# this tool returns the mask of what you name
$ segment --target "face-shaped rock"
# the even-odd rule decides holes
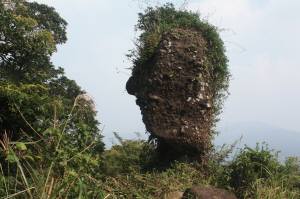
[[[129,94],[137,96],[136,102],[140,107],[147,130],[155,137],[167,143],[174,148],[193,150],[197,151],[197,153],[205,151],[210,147],[210,134],[212,123],[212,98],[210,90],[210,75],[205,65],[207,59],[205,55],[206,47],[206,42],[198,31],[190,30],[175,29],[164,35],[163,35],[158,48],[151,59],[143,65],[136,67],[127,83],[126,88]]]

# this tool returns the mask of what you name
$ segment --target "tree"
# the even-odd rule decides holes
[[[0,135],[6,133],[12,141],[21,140],[25,137],[34,141],[42,140],[51,145],[51,140],[56,139],[63,143],[62,149],[72,151],[72,153],[64,153],[70,156],[80,152],[87,146],[93,145],[87,152],[91,152],[91,154],[100,154],[104,149],[104,145],[98,127],[99,123],[96,118],[96,113],[93,102],[79,86],[75,82],[66,77],[62,68],[56,68],[52,63],[50,59],[52,54],[56,51],[56,46],[66,42],[66,28],[67,22],[52,8],[41,4],[28,2],[23,0],[12,0],[7,4],[0,0],[0,111]],[[53,153],[58,152],[54,150]]]

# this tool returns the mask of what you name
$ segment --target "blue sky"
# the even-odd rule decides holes
[[[300,48],[300,0],[291,0],[285,1],[277,0],[193,0],[187,5],[187,9],[199,12],[203,18],[222,29],[221,34],[226,46],[232,78],[230,89],[231,94],[225,103],[224,112],[221,116],[221,126],[236,122],[255,121],[269,124],[296,131],[300,131],[299,115],[300,111],[300,60],[299,56]],[[133,42],[137,35],[134,31],[134,26],[137,21],[137,14],[146,6],[135,0],[37,0],[54,7],[68,22],[68,42],[58,48],[58,52],[52,57],[55,65],[64,67],[68,76],[78,82],[95,100],[98,112],[98,116],[104,130],[105,139],[106,143],[110,143],[113,136],[112,131],[119,132],[122,137],[129,138],[136,138],[135,131],[143,134],[145,130],[139,109],[135,104],[135,98],[126,93],[125,84],[130,75],[130,71],[126,69],[131,66],[125,55],[133,46]],[[173,1],[178,6],[184,1]]]

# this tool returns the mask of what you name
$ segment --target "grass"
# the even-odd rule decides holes
[[[143,141],[123,141],[121,145],[114,146],[113,148],[104,152],[106,158],[111,160],[110,164],[105,166],[116,168],[115,173],[111,171],[105,173],[107,170],[103,167],[97,171],[102,172],[100,177],[93,176],[83,170],[75,172],[66,168],[62,176],[58,174],[61,172],[54,169],[56,164],[60,164],[60,162],[53,161],[42,167],[38,167],[30,162],[20,158],[20,151],[16,148],[16,144],[7,140],[1,142],[2,152],[12,151],[18,161],[6,160],[6,174],[4,171],[2,161],[1,168],[0,188],[3,198],[39,198],[43,199],[62,198],[129,198],[160,198],[173,191],[183,191],[193,185],[209,185],[229,189],[236,193],[240,198],[295,199],[300,197],[300,178],[299,161],[295,158],[290,158],[284,163],[276,162],[276,172],[268,171],[271,174],[265,177],[260,172],[256,173],[252,166],[259,164],[246,160],[245,156],[250,157],[257,156],[268,157],[273,153],[265,149],[254,149],[244,148],[234,159],[230,161],[219,163],[212,161],[208,169],[209,172],[204,172],[197,164],[193,163],[175,162],[168,168],[160,170],[156,169],[144,170],[146,162],[138,159],[143,155],[142,151],[147,143]],[[232,185],[231,183],[234,177],[233,173],[241,170],[231,165],[241,165],[247,170],[243,172],[250,172],[256,179],[242,186],[242,190]],[[133,150],[142,152],[133,154]],[[132,169],[125,170],[121,167],[126,167]],[[273,160],[275,153],[268,161]],[[269,167],[268,163],[262,167]],[[137,156],[134,158],[129,156]]]
[[[155,145],[142,140],[123,140],[119,135],[115,135],[120,143],[105,151],[101,154],[94,154],[93,147],[93,142],[83,147],[78,149],[76,142],[69,141],[64,128],[70,120],[74,110],[78,107],[74,105],[64,123],[47,129],[47,133],[43,132],[39,133],[39,140],[34,140],[24,132],[24,137],[16,142],[12,142],[5,132],[0,142],[0,170],[0,199],[16,198],[65,199],[72,198],[87,199],[112,198],[110,199],[128,198],[161,198],[174,191],[183,191],[194,185],[214,186],[230,190],[240,198],[293,199],[300,198],[300,166],[298,158],[289,158],[282,164],[278,159],[277,153],[270,149],[265,145],[259,145],[255,148],[244,147],[231,161],[227,158],[234,149],[234,144],[220,149],[211,154],[209,165],[204,168],[194,162],[175,162],[163,167],[157,167],[162,163],[156,158]]]

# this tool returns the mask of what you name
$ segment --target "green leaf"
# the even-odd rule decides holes
[[[6,162],[7,161],[10,163],[14,163],[18,162],[19,159],[18,158],[15,154],[10,152],[7,156],[6,158]]]
[[[16,145],[16,147],[18,150],[25,151],[27,150],[27,148],[25,144],[21,142],[17,142]]]

